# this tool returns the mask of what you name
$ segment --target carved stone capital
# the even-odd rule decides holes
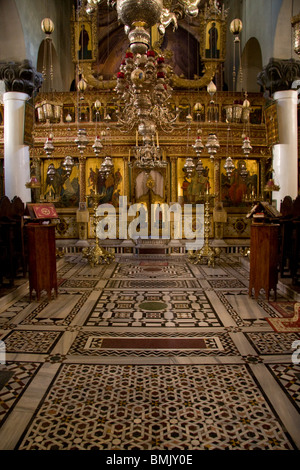
[[[290,90],[294,81],[300,78],[300,62],[293,59],[289,59],[287,60],[271,58],[269,62],[259,74],[257,77],[257,83],[262,86],[264,90],[268,91],[270,96],[277,91],[281,91]]]
[[[9,92],[11,91],[16,92],[22,92],[27,94],[31,97],[33,93],[37,91],[41,86],[43,81],[42,74],[36,71],[36,70],[32,65],[31,61],[25,60],[21,62],[16,62],[0,63],[0,80],[4,80],[6,91]]]

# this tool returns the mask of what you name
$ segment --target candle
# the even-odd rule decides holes
[[[159,143],[158,132],[156,132],[157,143],[157,147],[159,147]]]
[[[136,146],[138,146],[138,131],[136,131]]]

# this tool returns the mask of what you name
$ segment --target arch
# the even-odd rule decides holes
[[[262,71],[263,67],[262,50],[259,42],[256,37],[251,37],[247,42],[242,53],[242,57],[241,59],[243,71],[243,80],[242,85],[239,83],[237,83],[238,91],[241,91],[241,88],[248,92],[260,92],[260,87],[257,82],[257,75]]]

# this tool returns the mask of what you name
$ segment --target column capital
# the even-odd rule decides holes
[[[264,68],[257,76],[257,83],[263,87],[265,91],[269,92],[270,96],[274,94],[275,92],[280,91],[290,90],[294,81],[300,78],[300,61],[296,61],[295,59],[281,59],[271,58],[268,64]]]
[[[42,74],[36,71],[31,62],[27,59],[21,62],[16,62],[0,63],[0,80],[4,80],[6,92],[21,92],[25,93],[31,97],[34,92],[38,90],[41,86],[43,81]]]

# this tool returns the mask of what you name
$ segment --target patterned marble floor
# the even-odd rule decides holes
[[[23,285],[12,295],[0,298],[0,339],[5,346],[5,363],[0,366],[0,450],[180,450],[184,451],[211,450],[300,450],[300,361],[292,360],[295,341],[300,341],[300,332],[276,333],[265,318],[289,316],[295,301],[280,289],[275,303],[272,298],[267,302],[262,292],[257,301],[248,295],[248,266],[238,255],[222,255],[214,267],[190,265],[185,257],[123,257],[108,265],[91,268],[80,254],[66,256],[58,262],[59,296],[49,302],[46,296],[30,302],[27,283]]]

